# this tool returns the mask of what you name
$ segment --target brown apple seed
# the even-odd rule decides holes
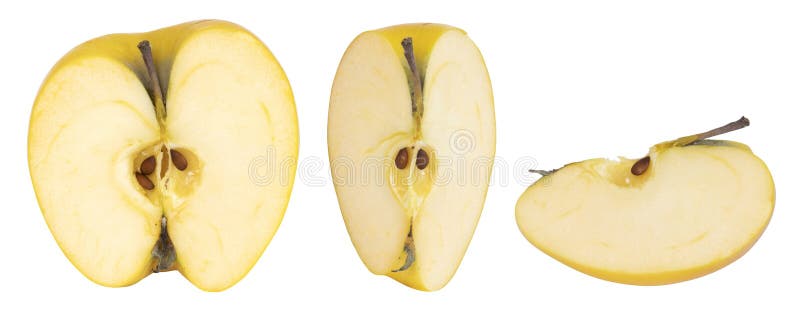
[[[135,174],[137,181],[141,187],[147,190],[153,190],[155,186],[151,180],[145,175],[137,172]]]
[[[421,170],[425,169],[427,166],[429,162],[429,157],[426,151],[422,149],[420,149],[417,154],[416,163],[417,168]]]
[[[635,162],[631,168],[631,172],[632,174],[637,176],[641,175],[646,172],[649,167],[650,161],[650,156],[647,156]]]
[[[174,150],[170,150],[170,155],[173,163],[178,170],[182,171],[186,169],[188,165],[188,161],[187,160],[181,153],[176,150],[172,149]]]
[[[165,177],[165,175],[167,171],[169,163],[169,155],[165,146],[162,146],[161,150],[162,154],[161,166],[160,175],[161,178]]]
[[[395,159],[395,166],[399,169],[404,169],[407,167],[409,159],[408,149],[404,147],[404,148],[400,149]]]
[[[140,172],[145,175],[149,175],[154,172],[156,165],[156,161],[154,156],[150,156],[143,161],[140,166]]]

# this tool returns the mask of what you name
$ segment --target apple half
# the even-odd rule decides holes
[[[707,138],[750,125],[745,117],[737,121],[710,131],[654,145],[645,158],[615,160],[595,159],[569,164],[555,171],[533,171],[545,175],[523,193],[516,205],[516,219],[521,232],[534,245],[550,256],[573,268],[590,275],[615,282],[639,285],[659,285],[679,282],[706,275],[727,265],[743,255],[757,240],[765,229],[772,215],[775,197],[774,184],[768,167],[746,145],[730,141],[708,140]]]
[[[350,44],[341,61],[333,84],[329,110],[328,144],[332,175],[344,221],[359,256],[372,273],[389,276],[411,287],[422,290],[441,289],[455,273],[476,228],[486,195],[495,149],[495,123],[492,90],[487,70],[479,50],[461,29],[439,24],[407,24],[362,33]]]
[[[278,62],[263,43],[242,27],[223,21],[210,20],[187,23],[143,34],[115,34],[93,39],[73,49],[56,64],[43,83],[32,110],[29,133],[29,169],[39,205],[52,234],[69,260],[88,278],[101,285],[114,287],[131,285],[151,273],[176,269],[200,289],[211,291],[224,290],[239,281],[257,261],[278,228],[289,200],[295,169],[296,162],[298,143],[296,111],[290,85]],[[259,167],[267,154],[272,164],[286,167]]]

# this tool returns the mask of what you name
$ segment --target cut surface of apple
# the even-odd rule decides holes
[[[474,232],[485,200],[495,149],[495,124],[492,91],[488,73],[479,50],[463,31],[449,26],[433,24],[407,24],[362,33],[349,46],[338,68],[331,95],[328,126],[328,145],[334,183],[343,217],[352,241],[362,261],[374,274],[387,275],[415,289],[434,290],[442,288],[455,273]]]
[[[519,228],[529,241],[544,252],[567,265],[592,276],[621,283],[643,285],[669,284],[702,276],[722,268],[740,257],[755,243],[767,226],[773,210],[775,193],[772,177],[766,165],[743,144],[727,141],[706,140],[706,136],[691,136],[653,146],[646,158],[613,160],[595,159],[570,164],[543,177],[526,190],[516,205],[516,216]],[[742,127],[750,123],[744,118],[727,126]]]
[[[286,76],[274,56],[254,35],[237,25],[221,21],[197,21],[142,34],[115,34],[94,39],[75,48],[57,63],[44,82],[33,107],[29,133],[29,168],[39,204],[50,230],[68,259],[90,280],[106,286],[126,286],[134,283],[151,273],[176,269],[199,288],[211,291],[224,290],[239,281],[257,261],[277,229],[287,205],[293,181],[294,163],[286,163],[288,169],[251,169],[252,161],[270,151],[276,165],[285,160],[297,160],[297,121],[292,93]]]

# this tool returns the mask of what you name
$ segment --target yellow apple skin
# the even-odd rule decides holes
[[[440,276],[445,279],[431,279],[430,270],[420,267],[430,268],[430,266],[420,266],[419,258],[421,253],[433,259],[441,250],[424,249],[420,251],[419,242],[416,249],[418,261],[412,264],[408,269],[401,271],[392,271],[404,265],[405,257],[403,241],[410,227],[414,229],[415,235],[422,219],[407,219],[401,228],[395,229],[391,232],[398,233],[403,232],[402,237],[393,238],[391,243],[384,243],[385,251],[381,252],[382,258],[395,258],[392,267],[377,267],[364,248],[359,246],[358,234],[363,231],[354,228],[354,224],[345,214],[345,221],[352,240],[362,260],[370,271],[375,274],[388,276],[414,289],[425,291],[434,291],[443,288],[453,276],[464,255],[461,251],[454,266],[449,268]],[[402,65],[405,71],[406,79],[410,79],[411,75],[404,53],[403,47],[399,44],[406,38],[412,38],[414,55],[419,73],[428,73],[431,56],[440,40],[453,33],[466,37],[466,32],[458,28],[447,25],[431,23],[420,23],[418,24],[403,24],[365,32],[359,35],[353,42],[344,56],[347,56],[359,40],[364,37],[379,38],[384,42],[389,44],[393,52],[393,56],[386,56],[388,63],[394,62],[390,58],[396,58],[396,63]],[[433,189],[432,185],[424,185],[425,179],[418,179],[417,184],[414,188],[418,194],[410,201],[399,201],[400,212],[404,212],[410,217],[424,217],[427,213],[410,204],[417,204],[424,203]],[[485,112],[487,116],[482,118],[486,121],[491,121],[491,126],[483,126],[483,130],[489,132],[483,136],[491,139],[491,144],[485,146],[487,156],[494,156],[494,107],[490,89],[489,93],[489,109]],[[328,131],[329,153],[333,164],[335,159],[339,157],[332,148],[339,139],[333,134],[334,114],[329,114],[329,127]],[[397,120],[404,120],[409,118],[403,115],[411,114],[410,108],[402,107],[399,112],[391,111],[386,111],[387,116],[397,114]],[[344,215],[348,205],[343,198],[343,187],[336,186],[339,199],[339,203]],[[424,121],[422,129],[423,141],[425,136],[429,137],[437,130],[429,124],[436,120],[430,119],[426,132]],[[488,189],[483,189],[480,193],[480,206],[482,209]],[[410,107],[410,91],[401,91],[404,97],[409,97],[405,106]],[[481,75],[485,75],[482,79],[490,86],[488,72],[484,71]],[[334,85],[334,90],[339,82],[341,73],[337,71],[337,79]],[[481,66],[485,69],[485,64],[481,56],[479,56]],[[395,72],[382,73],[383,76],[395,75]],[[471,225],[470,235],[470,239],[476,225]],[[331,108],[334,108],[335,91],[331,103]],[[428,96],[428,89],[423,89],[423,95]],[[354,83],[341,81],[342,85]],[[394,135],[396,139],[405,135]],[[491,174],[491,163],[487,172]],[[425,229],[435,229],[428,225]],[[449,260],[448,261],[441,264],[451,264]],[[427,87],[429,80],[423,84]],[[397,130],[402,134],[405,130]],[[342,64],[338,70],[342,71]],[[470,240],[466,240],[467,247]],[[341,64],[345,63],[344,57]]]
[[[132,285],[152,273],[156,260],[141,260],[142,271],[112,280],[101,278],[80,267],[73,255],[55,235],[53,222],[49,220],[43,205],[43,197],[35,169],[41,161],[41,155],[46,154],[39,143],[41,136],[37,133],[43,108],[40,108],[46,94],[46,89],[52,85],[52,80],[65,69],[90,59],[101,59],[121,64],[135,74],[142,83],[142,88],[150,90],[151,86],[145,83],[149,81],[147,70],[142,60],[142,55],[136,47],[139,42],[146,40],[150,42],[154,61],[160,80],[162,90],[167,90],[175,56],[194,36],[209,31],[235,33],[235,36],[244,36],[260,45],[267,57],[265,62],[275,62],[285,85],[281,84],[281,96],[289,100],[290,104],[286,111],[293,113],[285,115],[281,111],[281,116],[287,120],[286,125],[294,125],[284,130],[288,137],[288,154],[296,161],[298,152],[297,129],[297,119],[292,91],[288,84],[288,79],[269,50],[251,33],[237,24],[220,20],[198,20],[156,30],[151,32],[112,34],[89,40],[74,48],[59,60],[46,77],[35,101],[30,119],[28,139],[28,157],[30,174],[38,202],[50,230],[62,251],[71,263],[86,277],[97,284],[109,287],[122,287]],[[232,280],[205,282],[198,277],[188,274],[179,252],[171,270],[178,270],[197,287],[206,291],[222,291],[232,286],[242,279],[256,263],[254,261]],[[269,228],[277,229],[283,217],[293,185],[296,163],[289,167],[288,186],[284,195],[287,201],[269,223]],[[157,224],[149,230],[148,241],[154,243],[159,239],[160,228]],[[262,254],[274,234],[273,230],[258,250],[255,260]],[[162,209],[149,207],[146,214],[156,216],[162,216]],[[181,198],[184,191],[179,187],[173,189],[174,197]],[[142,205],[139,200],[128,200],[131,204]],[[163,215],[169,215],[167,208]],[[162,133],[162,138],[170,136]],[[157,196],[147,196],[152,200]],[[131,169],[130,174],[137,170]]]
[[[425,73],[430,55],[438,38],[448,31],[455,31],[463,34],[467,34],[462,30],[452,26],[442,24],[430,23],[416,23],[414,24],[402,24],[375,30],[368,32],[376,34],[386,39],[388,42],[397,43],[401,42],[404,38],[409,37],[414,38],[414,53],[420,73]],[[394,49],[398,59],[402,62],[406,62],[403,49],[401,45],[397,44],[392,46]]]
[[[674,141],[663,142],[652,147],[649,156],[656,156],[671,153],[676,153],[680,150],[709,150],[730,149],[750,158],[752,162],[758,165],[765,176],[766,189],[769,195],[764,206],[768,212],[743,242],[738,244],[734,250],[718,256],[703,263],[687,268],[664,271],[645,271],[629,272],[595,266],[568,256],[552,248],[550,244],[536,236],[528,224],[531,218],[524,218],[530,211],[530,203],[546,201],[536,194],[554,183],[552,176],[556,176],[562,171],[569,172],[576,169],[603,169],[606,174],[596,174],[612,184],[623,187],[623,189],[639,190],[650,181],[653,170],[649,170],[641,176],[632,175],[630,169],[639,160],[623,158],[615,162],[605,159],[593,159],[569,164],[542,178],[529,187],[517,203],[516,212],[518,226],[527,240],[540,250],[553,258],[570,267],[593,277],[624,284],[650,286],[676,283],[700,277],[716,271],[730,264],[742,256],[757,242],[769,223],[775,203],[775,188],[771,175],[766,165],[761,159],[754,155],[748,146],[738,142],[710,140],[686,146],[696,139],[689,137],[685,137]]]

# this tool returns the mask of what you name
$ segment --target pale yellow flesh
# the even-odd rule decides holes
[[[160,232],[161,209],[144,197],[131,177],[134,154],[159,138],[159,130],[149,97],[134,73],[118,62],[107,58],[95,57],[72,62],[59,68],[50,78],[40,93],[32,114],[29,138],[29,158],[31,175],[42,212],[52,232],[65,254],[76,267],[89,278],[103,285],[118,286],[132,284],[146,275],[151,267],[151,252]]]
[[[54,68],[43,86],[32,113],[29,143],[29,154],[31,174],[42,211],[59,245],[73,264],[91,280],[107,286],[131,285],[153,270],[152,250],[160,232],[162,215],[167,218],[168,233],[177,251],[176,268],[201,289],[212,291],[223,290],[238,282],[256,262],[277,229],[288,201],[294,174],[294,162],[281,167],[281,161],[297,161],[297,123],[292,94],[286,78],[278,63],[262,43],[241,27],[220,20],[185,24],[147,34],[112,35],[94,40],[75,49]],[[156,153],[163,143],[186,153],[191,165],[184,172],[171,167],[166,178],[158,182],[153,174],[150,178],[159,186],[151,191],[143,190],[132,176],[144,155]],[[153,105],[145,88],[144,66],[136,44],[143,39],[150,40],[161,78],[167,87],[167,118],[162,132],[156,119]],[[264,156],[274,160],[273,168],[263,167],[252,173],[251,162]]]
[[[402,65],[395,56],[393,47],[385,38],[373,33],[367,33],[358,37],[344,55],[334,83],[328,120],[328,145],[334,183],[345,222],[357,251],[370,271],[377,274],[386,274],[392,270],[409,229],[410,222],[401,204],[395,199],[384,168],[390,166],[390,155],[412,141],[413,122],[410,107],[411,100],[406,76]]]
[[[596,277],[622,283],[645,285],[667,284],[695,278],[722,268],[744,254],[757,240],[769,222],[774,204],[774,186],[769,170],[746,146],[736,143],[722,145],[697,145],[651,150],[650,168],[641,176],[633,176],[629,170],[635,160],[612,161],[599,159],[570,164],[532,185],[520,198],[516,207],[517,222],[522,232],[529,241],[549,255],[576,269]]]
[[[388,275],[416,289],[437,290],[444,286],[454,274],[465,252],[476,226],[487,191],[495,140],[491,85],[481,55],[470,39],[460,30],[440,25],[405,25],[364,33],[354,40],[343,57],[332,90],[328,131],[329,150],[335,186],[346,225],[359,255],[370,271],[377,274]],[[420,130],[416,130],[412,115],[408,65],[402,53],[400,42],[404,37],[412,37],[418,66],[423,73],[423,94],[424,112]],[[408,270],[396,272],[405,262],[404,244],[410,229],[413,233],[416,260]],[[402,147],[413,147],[410,164],[405,170],[396,170],[393,160]],[[424,170],[415,169],[413,159],[421,146],[433,157],[430,165]],[[468,148],[455,150],[450,140],[459,134],[470,141]]]

